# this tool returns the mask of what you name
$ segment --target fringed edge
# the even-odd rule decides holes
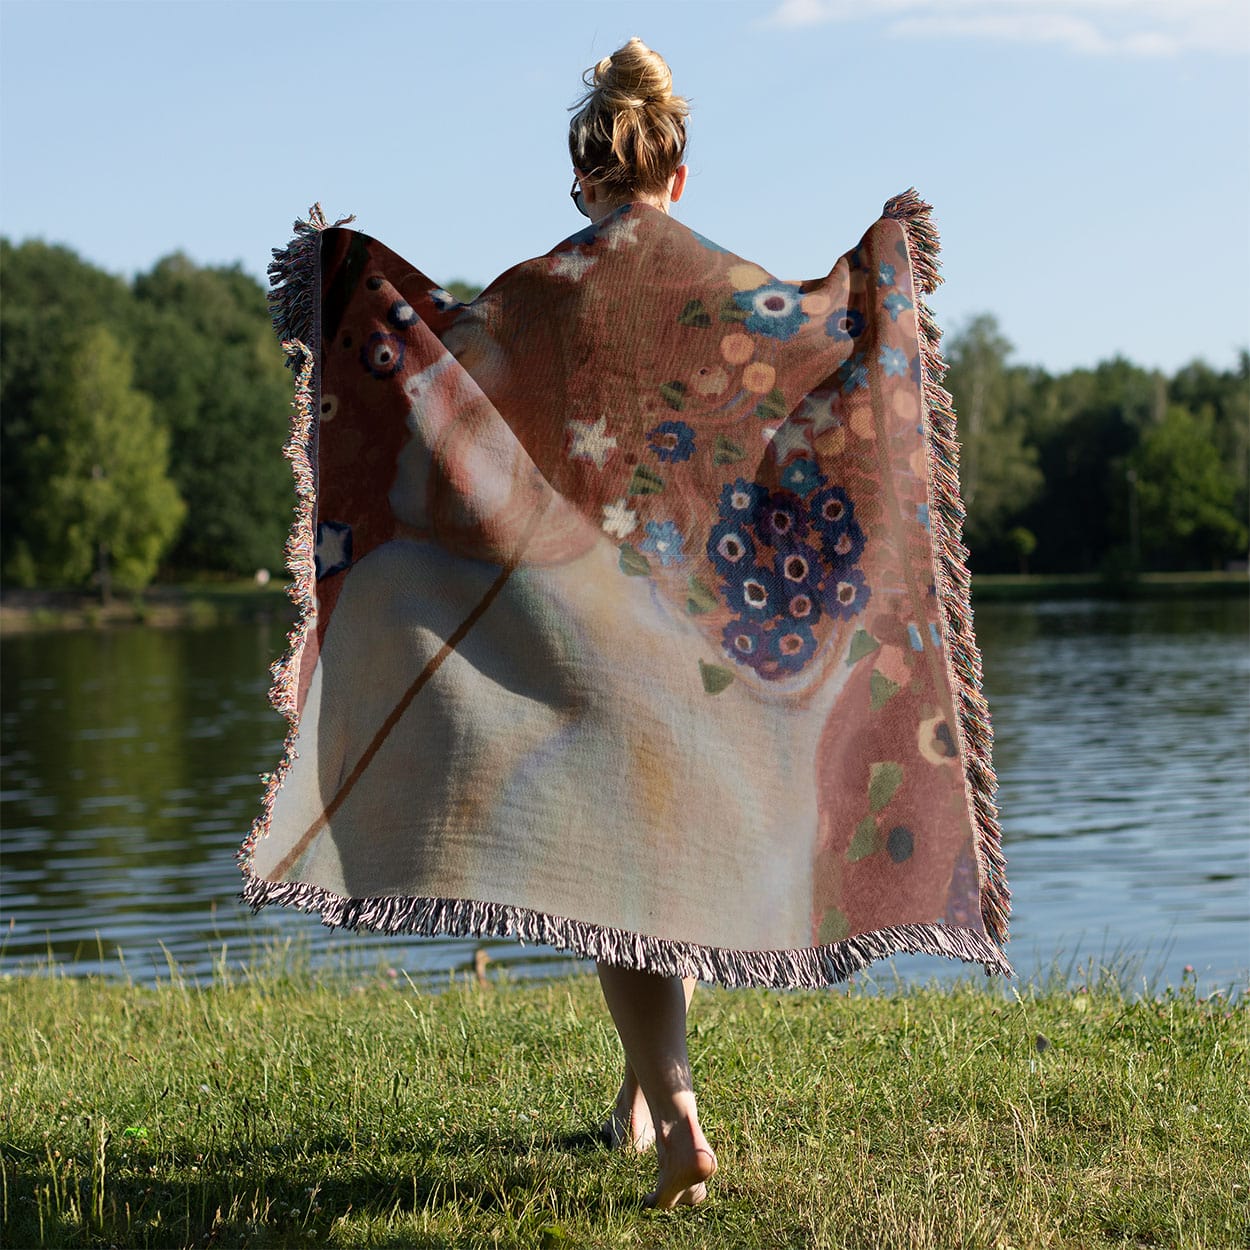
[[[295,341],[317,347],[319,340],[318,329],[320,317],[320,235],[329,225],[318,202],[310,208],[307,220],[297,219],[293,225],[293,238],[286,248],[272,248],[273,259],[267,268],[270,284],[268,303],[275,331],[280,342]],[[334,228],[355,221],[354,214],[332,222]],[[294,366],[294,360],[288,360],[288,364]]]
[[[740,950],[680,942],[545,914],[524,907],[470,900],[411,897],[347,898],[304,882],[271,882],[249,872],[240,898],[256,912],[266,905],[279,904],[318,914],[326,927],[371,930],[389,934],[501,937],[548,946],[576,956],[667,976],[689,976],[731,987],[820,988],[842,981],[876,960],[897,954],[928,954],[982,964],[987,975],[1014,976],[1012,967],[992,940],[971,930],[937,925],[913,925],[889,927],[827,945],[785,950]]]
[[[272,288],[268,297],[274,327],[287,357],[287,365],[296,370],[290,435],[282,453],[291,461],[296,495],[295,515],[285,548],[286,566],[292,578],[286,591],[298,609],[296,620],[288,634],[286,652],[271,667],[270,702],[289,722],[282,755],[274,772],[260,775],[264,789],[259,813],[235,858],[247,874],[254,846],[269,826],[274,802],[297,755],[295,742],[298,726],[298,682],[301,655],[316,618],[315,534],[316,476],[314,451],[320,383],[316,354],[320,341],[320,234],[328,225],[319,203],[310,207],[308,220],[296,220],[292,242],[285,249],[273,249],[274,260],[268,270]],[[335,227],[354,220],[350,216],[336,220]]]
[[[941,385],[947,369],[940,352],[941,331],[921,295],[931,293],[942,281],[939,271],[940,238],[931,218],[932,208],[911,188],[887,201],[882,214],[902,224],[916,288],[931,502],[930,512],[935,551],[935,584],[943,622],[946,664],[955,698],[960,743],[981,879],[981,911],[986,930],[999,945],[1007,941],[1010,903],[995,795],[998,782],[992,765],[993,732],[988,708],[982,692],[982,664],[973,629],[967,547],[960,541],[966,512],[960,492],[957,423],[951,395]]]

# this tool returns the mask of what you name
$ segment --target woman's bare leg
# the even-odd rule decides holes
[[[641,1153],[655,1144],[655,1133],[650,1110],[628,1057],[626,1057],[624,1078],[608,1120],[601,1129],[601,1135],[607,1144],[615,1148],[631,1149]],[[682,979],[687,1012],[697,983],[697,978],[690,977]]]
[[[659,1169],[658,1187],[647,1197],[647,1204],[662,1208],[696,1204],[706,1197],[706,1180],[716,1171],[716,1159],[699,1125],[686,1044],[686,990],[680,978],[660,976],[601,963],[597,966],[604,995],[631,1066],[648,1104],[654,1129]]]

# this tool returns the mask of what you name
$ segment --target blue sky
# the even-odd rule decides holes
[[[485,282],[516,261],[543,252],[582,224],[568,198],[567,116],[584,68],[636,33],[666,56],[692,106],[689,190],[676,215],[699,231],[790,280],[822,274],[871,225],[887,197],[913,184],[936,207],[947,281],[931,302],[948,331],[980,311],[992,312],[1016,348],[1015,359],[1059,371],[1120,355],[1169,371],[1196,357],[1227,368],[1250,339],[1246,297],[1250,282],[1250,7],[1241,0],[673,0],[664,3],[539,0],[148,2],[0,0],[0,227],[8,238],[60,241],[110,271],[131,275],[177,249],[204,263],[239,263],[259,277],[296,216],[319,199],[330,216],[344,214],[437,278]]]

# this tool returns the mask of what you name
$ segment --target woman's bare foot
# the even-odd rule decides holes
[[[696,1119],[681,1119],[669,1125],[663,1125],[655,1140],[660,1169],[657,1188],[644,1198],[644,1206],[667,1210],[676,1206],[697,1205],[707,1198],[706,1183],[717,1170],[717,1160]]]
[[[618,1093],[612,1112],[601,1129],[602,1140],[612,1149],[628,1149],[642,1154],[655,1144],[655,1132],[649,1107],[636,1079],[631,1080],[628,1074]]]

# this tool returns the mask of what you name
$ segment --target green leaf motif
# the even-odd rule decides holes
[[[847,658],[847,666],[853,665],[866,655],[870,654],[879,648],[880,644],[871,634],[862,628],[857,630],[852,639]]]
[[[835,907],[827,909],[822,919],[818,934],[818,943],[823,945],[843,941],[850,935],[849,923],[843,913]]]
[[[622,543],[619,548],[620,555],[619,564],[622,571],[628,575],[637,576],[644,576],[649,574],[651,566],[648,558],[629,543]]]
[[[854,863],[882,849],[882,841],[873,818],[869,815],[860,822],[846,852],[847,861]]]
[[[719,311],[719,317],[722,322],[744,322],[749,318],[750,314],[749,310],[742,308],[736,301],[733,296],[728,296],[723,302]]]
[[[696,328],[709,328],[712,324],[712,320],[701,300],[693,299],[688,302],[678,317],[679,324]]]
[[[779,388],[774,387],[756,407],[754,415],[763,420],[783,420],[789,415],[784,395]]]
[[[672,381],[661,385],[660,390],[661,396],[669,407],[680,412],[684,408],[686,388],[685,384],[679,381]]]
[[[723,464],[736,462],[745,458],[745,452],[741,445],[728,438],[722,434],[718,434],[714,440],[713,455],[714,463]]]
[[[706,692],[713,695],[718,694],[729,686],[735,680],[733,671],[724,666],[708,664],[700,660],[699,665],[703,686]]]
[[[871,811],[875,813],[881,810],[891,799],[903,780],[902,766],[896,762],[878,762],[871,765],[869,790],[868,794]]]
[[[705,583],[691,574],[688,583],[690,591],[686,606],[689,614],[703,614],[716,606],[718,601],[716,595]]]
[[[886,677],[874,668],[870,680],[870,704],[871,710],[876,711],[883,707],[899,689],[899,685]]]
[[[636,465],[628,487],[628,494],[633,495],[660,493],[664,488],[664,479],[658,474],[644,465]]]

